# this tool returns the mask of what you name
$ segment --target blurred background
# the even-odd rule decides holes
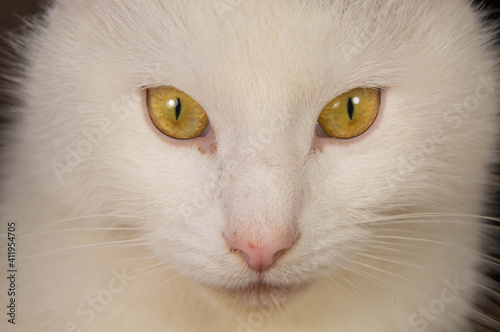
[[[43,6],[47,5],[49,1],[31,0],[0,0],[0,75],[6,71],[8,65],[2,60],[13,57],[11,44],[9,39],[12,34],[17,32],[22,28],[24,20],[41,11]],[[3,81],[0,76],[0,110],[4,109],[6,105],[10,105],[15,102],[14,98],[8,92],[8,82]],[[4,113],[0,111],[0,123],[5,122],[6,118]]]
[[[0,3],[0,30],[2,33],[6,31],[13,30],[20,26],[22,22],[22,17],[26,16],[39,11],[44,2],[37,0],[18,0],[14,1],[10,0],[2,0]]]

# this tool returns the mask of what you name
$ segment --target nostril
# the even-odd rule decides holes
[[[244,258],[247,263],[248,263],[250,259],[248,255],[245,251],[235,248],[231,248],[231,251],[239,254]]]
[[[225,235],[224,237],[232,251],[240,255],[244,259],[248,266],[259,272],[267,271],[280,257],[284,255],[289,248],[296,242],[296,239],[292,240],[288,238],[275,239],[272,241],[268,241],[262,244],[257,244],[254,242],[244,239],[235,239],[229,240]]]
[[[274,261],[278,260],[281,256],[285,254],[285,252],[290,248],[284,248],[286,249],[282,249],[278,251],[273,255],[273,259]],[[293,246],[293,243],[292,244]]]

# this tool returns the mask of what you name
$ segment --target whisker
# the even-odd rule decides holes
[[[131,258],[128,259],[118,260],[104,264],[102,265],[105,266],[110,266],[118,264],[124,265],[122,264],[126,263],[130,263],[136,261],[142,261],[151,260],[157,258],[156,256],[143,256],[139,257]]]
[[[148,275],[160,273],[167,271],[172,270],[176,268],[175,266],[164,266],[163,268],[159,268],[149,271],[143,273],[135,276],[130,276],[131,280],[135,280],[141,278],[142,278]]]
[[[116,323],[119,322],[123,321],[123,316],[142,301],[152,292],[157,288],[160,287],[168,282],[169,282],[175,278],[177,276],[174,276],[161,283],[161,284],[153,289],[143,291],[141,295],[135,302],[130,305],[130,307],[125,310],[122,314],[118,316],[116,320],[109,325],[112,326]]]
[[[367,296],[368,295],[357,286],[352,283],[347,279],[343,277],[339,274],[337,272],[333,272],[333,275],[329,276],[330,281],[331,280],[342,289],[355,298],[358,297],[363,297],[360,295],[364,295],[366,298]],[[353,291],[356,296],[352,295],[348,288],[340,284],[335,278],[339,278],[353,288]]]
[[[450,224],[454,226],[458,225],[467,226],[472,226],[476,228],[480,231],[491,231],[500,232],[500,225],[493,225],[481,223],[471,221],[447,220],[438,220],[434,219],[430,220],[424,220],[400,220],[384,221],[378,222],[370,226],[374,227],[378,230],[391,230],[395,231],[399,229],[396,228],[388,228],[382,227],[388,225],[421,225],[426,224],[439,226],[445,224]],[[404,231],[402,228],[398,231]],[[427,234],[428,233],[420,232],[423,234]],[[409,232],[408,230],[405,232]]]
[[[417,284],[417,283],[398,274],[388,271],[375,267],[369,264],[362,263],[358,261],[354,260],[350,260],[350,262],[378,271],[382,273],[387,274],[402,280],[407,281],[413,284]]]
[[[339,266],[344,269],[353,273],[361,276],[373,283],[385,291],[388,291],[380,285],[377,281],[377,280],[383,283],[390,285],[387,281],[372,275],[368,275],[357,269],[353,267],[348,267],[344,265],[340,264]]]
[[[149,265],[139,268],[136,269],[125,273],[125,275],[130,275],[138,272],[141,271],[154,267],[160,266],[164,266],[165,264],[162,262],[154,264],[150,265]]]
[[[388,291],[376,282],[378,281],[386,284],[388,285],[392,285],[388,281],[378,277],[374,275],[368,274],[368,275],[360,270],[353,267],[351,268],[344,265],[339,265],[343,268],[351,272],[359,275],[367,279],[376,285],[380,287],[385,291]]]
[[[385,239],[390,239],[407,241],[411,241],[427,243],[442,245],[452,245],[452,244],[441,241],[427,239],[421,238],[408,237],[396,236],[375,235],[374,235],[372,237],[376,238]]]
[[[143,246],[149,243],[145,242],[141,244],[140,241],[144,241],[144,239],[135,239],[133,240],[113,241],[100,243],[90,244],[81,245],[77,246],[62,248],[42,253],[38,254],[25,258],[18,260],[21,262],[48,255],[70,250],[83,249],[108,248],[106,247],[119,247],[123,246],[124,247]],[[140,243],[135,245],[129,245],[132,243]]]
[[[500,322],[484,314],[469,306],[465,304],[463,305],[466,307],[472,312],[477,315],[482,319],[484,319],[490,322],[490,323],[494,323],[497,327],[500,327]]]
[[[416,257],[420,256],[417,253],[403,250],[400,250],[381,245],[379,245],[371,244],[370,240],[369,243],[364,247],[366,247],[365,251],[368,252],[379,252],[383,251],[386,252],[390,252],[408,255],[415,257]],[[370,248],[374,248],[376,250],[366,250]],[[393,244],[390,241],[389,244]]]
[[[494,289],[476,281],[470,281],[473,283],[479,288],[486,292],[490,293],[490,297],[491,296],[495,298],[500,298],[500,291]]]
[[[60,229],[48,231],[33,233],[31,233],[23,234],[23,238],[27,238],[32,237],[43,235],[50,235],[54,233],[80,232],[89,231],[119,231],[121,230],[126,231],[130,231],[139,230],[142,228],[136,227],[132,228],[124,227],[96,227],[94,228],[88,228],[66,229]]]
[[[114,218],[125,218],[136,219],[149,220],[149,218],[141,217],[143,216],[124,215],[116,214],[97,214],[95,215],[81,216],[64,219],[39,226],[41,228],[42,228],[63,223],[67,222],[76,221],[93,218],[113,217]]]
[[[396,264],[404,266],[412,267],[414,268],[426,270],[430,270],[431,269],[427,268],[413,264],[408,263],[394,260],[380,257],[367,254],[359,253],[358,256],[360,256],[378,260],[382,261]]]
[[[373,240],[366,240],[363,242],[368,243],[374,243],[383,245],[387,245],[405,247],[423,249],[430,249],[438,251],[442,251],[448,253],[453,252],[453,251],[442,249],[444,248],[438,247],[440,248],[426,246],[424,245],[413,244],[398,242],[381,241]]]
[[[393,300],[394,300],[394,298],[389,290],[381,285],[381,284],[377,282],[377,280],[381,282],[390,286],[391,284],[387,281],[383,279],[376,276],[370,274],[368,275],[361,271],[355,268],[350,268],[346,266],[342,265],[340,265],[340,266],[348,271],[349,271],[366,279],[381,289],[387,296]]]
[[[355,225],[358,224],[362,224],[381,223],[385,221],[391,222],[400,219],[422,218],[435,217],[455,217],[480,219],[492,221],[500,223],[500,218],[488,216],[476,215],[472,214],[454,213],[442,213],[413,213],[394,215],[382,216],[362,221],[351,223]],[[419,223],[425,221],[413,220],[400,220],[400,222]],[[443,223],[448,222],[455,223],[458,221],[452,221],[440,220],[437,222]]]
[[[369,244],[367,247],[371,246],[370,243],[383,244],[382,248],[385,249],[384,245],[385,246],[400,246],[430,250],[439,251],[445,253],[451,253],[456,254],[456,249],[461,249],[463,255],[469,252],[478,256],[484,262],[496,266],[500,266],[500,259],[484,253],[478,251],[474,249],[462,246],[459,246],[455,244],[442,242],[437,242],[443,246],[451,247],[455,250],[447,249],[440,247],[434,247],[422,245],[411,244],[396,242],[381,241],[371,240],[364,241]],[[404,252],[403,250],[398,252]]]

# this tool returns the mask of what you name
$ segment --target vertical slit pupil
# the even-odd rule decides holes
[[[352,99],[350,96],[348,102],[347,108],[348,106],[348,115],[350,120],[354,119],[353,118],[354,112],[354,106],[352,100]]]
[[[176,121],[177,120],[178,120],[180,116],[182,105],[181,107],[181,102],[179,98],[177,98],[177,104],[175,110]]]

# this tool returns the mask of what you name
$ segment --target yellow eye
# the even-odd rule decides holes
[[[201,106],[187,94],[173,87],[160,87],[147,90],[147,103],[150,116],[154,124],[161,132],[170,137],[177,139],[190,139],[198,137],[204,132],[208,124],[208,116]]]
[[[343,139],[353,138],[362,134],[373,124],[377,116],[380,104],[380,89],[362,88],[356,88],[337,97],[330,102],[322,111],[318,119],[318,123],[326,134],[331,137]]]

